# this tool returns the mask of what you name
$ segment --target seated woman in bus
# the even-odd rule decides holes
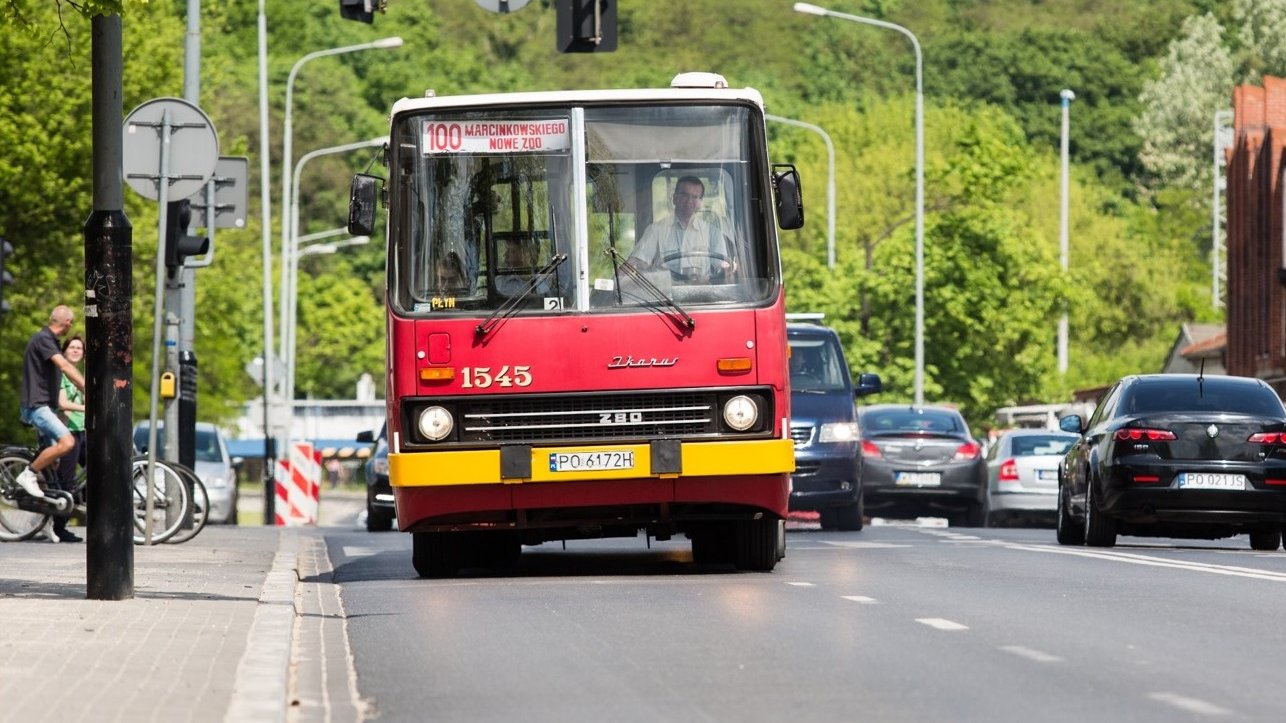
[[[736,267],[728,254],[728,246],[719,227],[706,221],[697,213],[703,206],[704,184],[697,176],[684,176],[678,180],[673,196],[674,214],[650,224],[636,245],[627,262],[640,271],[670,270],[673,281],[686,284],[727,283]]]
[[[470,287],[465,275],[463,265],[458,254],[453,250],[443,255],[437,262],[435,270],[435,290],[439,292],[446,292],[452,294],[466,293]]]

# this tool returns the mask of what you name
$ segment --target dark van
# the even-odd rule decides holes
[[[789,351],[791,398],[791,434],[795,447],[796,470],[792,476],[789,509],[793,511],[818,511],[822,529],[862,530],[864,513],[860,468],[862,463],[855,405],[856,398],[882,391],[878,374],[862,373],[854,385],[837,333],[818,322],[820,317],[813,315],[790,315],[787,319],[812,318],[814,323],[788,323],[787,332]]]

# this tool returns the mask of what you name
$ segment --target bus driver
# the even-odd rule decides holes
[[[650,224],[635,247],[628,261],[634,268],[644,271],[670,270],[673,280],[691,284],[727,281],[735,269],[718,226],[708,223],[697,214],[703,204],[704,184],[698,177],[689,175],[678,179],[673,197],[674,214]]]

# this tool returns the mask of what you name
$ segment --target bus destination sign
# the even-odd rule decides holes
[[[570,148],[569,122],[566,118],[542,120],[428,121],[424,126],[424,155],[464,153],[497,153],[552,152],[564,151]]]

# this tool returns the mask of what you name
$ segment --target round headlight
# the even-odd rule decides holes
[[[432,406],[423,410],[419,415],[418,426],[420,433],[430,441],[439,441],[451,434],[454,424],[452,416],[447,410],[439,406]]]
[[[723,416],[725,423],[735,431],[745,431],[753,427],[757,423],[759,412],[757,405],[749,396],[739,395],[728,400],[724,405]]]

